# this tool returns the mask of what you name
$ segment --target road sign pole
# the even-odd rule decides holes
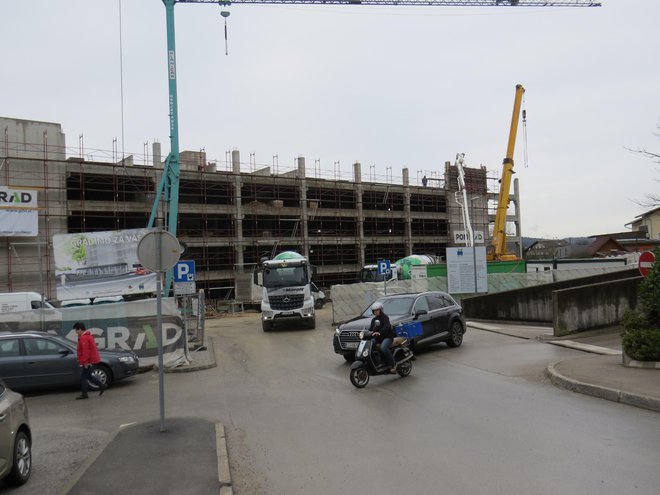
[[[162,324],[162,292],[161,288],[162,270],[162,248],[161,244],[162,240],[162,232],[159,232],[158,239],[156,243],[156,256],[158,265],[157,280],[157,334],[158,356],[159,382],[159,395],[160,417],[160,432],[165,432],[164,400],[164,382],[163,359],[163,347]]]
[[[377,260],[377,271],[378,275],[384,275],[383,281],[384,283],[384,294],[387,295],[387,278],[388,272],[391,274],[390,260]]]
[[[157,322],[156,335],[158,351],[159,386],[160,421],[160,431],[165,432],[164,411],[164,381],[163,358],[162,313],[162,279],[163,273],[170,271],[180,259],[181,247],[177,239],[171,233],[160,228],[147,234],[138,243],[138,258],[143,265],[156,273]]]

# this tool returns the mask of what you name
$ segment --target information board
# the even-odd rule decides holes
[[[485,246],[478,246],[475,248],[466,247],[452,248],[448,247],[446,250],[448,283],[448,293],[453,294],[486,293],[488,290],[486,252]],[[475,291],[475,281],[477,286]]]

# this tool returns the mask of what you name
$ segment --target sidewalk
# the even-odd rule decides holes
[[[546,373],[554,385],[576,392],[660,412],[660,369],[633,367],[624,366],[622,357],[620,331],[617,327],[557,338],[553,335],[551,327],[523,325],[500,322],[488,322],[468,321],[468,327],[494,332],[525,339],[542,341],[547,343],[584,351],[586,356],[566,360],[551,364],[546,368]]]

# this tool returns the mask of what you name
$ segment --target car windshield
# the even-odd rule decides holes
[[[414,295],[409,297],[400,297],[379,299],[375,302],[379,302],[383,304],[383,310],[385,314],[391,317],[393,316],[410,315],[411,313],[411,308],[415,299]],[[362,314],[363,317],[372,317],[371,305]]]

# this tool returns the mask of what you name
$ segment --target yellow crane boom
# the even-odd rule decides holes
[[[506,217],[509,204],[510,188],[514,164],[513,159],[515,144],[522,101],[522,97],[525,91],[524,87],[519,83],[516,88],[513,111],[506,155],[503,161],[502,175],[500,181],[500,188],[492,239],[492,249],[487,258],[488,260],[505,261],[518,259],[516,255],[508,255],[506,244]]]

